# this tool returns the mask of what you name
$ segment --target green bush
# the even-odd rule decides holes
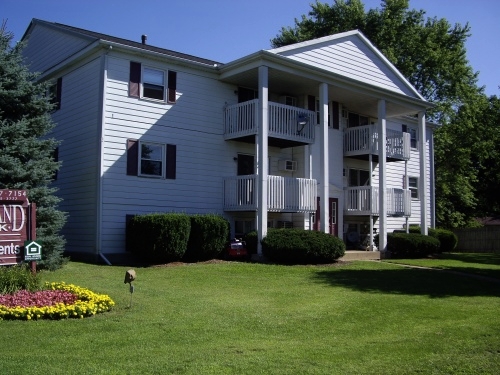
[[[185,260],[191,261],[195,261],[211,259],[219,256],[224,249],[229,239],[230,230],[228,221],[219,215],[208,214],[206,215],[194,215],[190,217],[191,223],[191,227],[187,250],[185,256]]]
[[[452,252],[456,247],[458,243],[458,239],[456,235],[452,231],[444,229],[438,229],[428,228],[428,235],[432,237],[437,238],[440,242],[440,247],[438,253],[446,252]],[[409,233],[420,233],[420,226],[413,226],[413,225],[409,227]]]
[[[440,243],[438,239],[434,237],[415,233],[387,233],[387,251],[389,251],[392,258],[416,258],[425,257],[431,254],[439,252]]]
[[[40,279],[39,274],[33,274],[28,264],[19,264],[21,265],[9,266],[4,266],[0,267],[0,294],[11,294],[17,291],[22,290],[35,291],[40,289]]]
[[[153,262],[164,262],[179,261],[184,255],[186,251],[190,232],[191,223],[190,218],[187,214],[171,213],[156,213],[152,214],[139,215],[130,219],[127,224],[127,249],[145,260]]]
[[[284,264],[314,264],[329,263],[333,262],[345,254],[345,244],[337,237],[322,232],[297,229],[269,229],[267,235],[262,241],[262,245],[263,255],[273,262]]]
[[[454,251],[457,246],[458,242],[458,238],[455,233],[449,230],[443,229],[436,229],[435,232],[435,236],[440,242],[440,252],[450,252]]]

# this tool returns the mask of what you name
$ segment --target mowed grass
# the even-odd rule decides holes
[[[427,267],[458,272],[493,278],[500,280],[500,253],[443,253],[431,258],[419,259],[410,259],[390,260],[387,262],[402,264],[424,267]]]
[[[171,267],[136,268],[135,292],[131,295],[123,280],[127,267],[100,266],[71,262],[60,271],[42,274],[45,281],[64,281],[110,295],[117,303],[113,311],[90,318],[58,321],[0,321],[0,339],[3,345],[1,374],[500,374],[500,287],[498,283],[452,274],[421,269],[410,269],[383,262],[354,262],[337,266],[282,266],[234,262],[182,265]]]

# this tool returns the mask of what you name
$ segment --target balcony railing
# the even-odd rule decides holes
[[[317,182],[313,179],[295,178],[276,176],[268,176],[268,212],[316,212]],[[258,209],[257,188],[257,175],[246,175],[229,177],[224,179],[224,211],[254,211]]]
[[[268,132],[268,136],[281,139],[306,143],[309,144],[314,143],[315,134],[316,112],[295,107],[272,102],[269,102],[268,109],[268,119],[269,123]],[[253,100],[226,107],[224,111],[224,135],[225,139],[233,139],[257,134],[258,126],[258,99]]]
[[[378,155],[379,147],[379,134],[375,126],[372,125],[362,126],[344,129],[344,156],[368,155],[369,154]],[[408,160],[410,159],[410,134],[390,129],[386,129],[386,157],[391,159]]]
[[[376,216],[380,214],[379,205],[379,191],[378,187],[362,186],[360,187],[349,187],[344,189],[344,213],[350,215],[374,215]],[[411,216],[411,193],[409,189],[387,188],[386,190],[387,216]]]

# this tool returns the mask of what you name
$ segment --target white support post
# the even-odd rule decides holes
[[[320,125],[321,142],[320,147],[320,174],[321,178],[320,189],[320,229],[322,232],[329,233],[329,159],[328,136],[328,85],[325,83],[321,83],[319,87]]]
[[[304,145],[304,178],[312,179],[312,149],[313,148],[308,145]],[[307,220],[309,224],[307,229],[309,230],[313,230],[312,218],[312,214],[310,213],[304,213],[304,219],[308,219]],[[310,124],[310,126],[315,126],[314,124]]]
[[[257,174],[258,174],[258,200],[257,220],[258,244],[257,253],[260,258],[262,255],[262,250],[261,241],[267,234],[267,219],[268,201],[267,203],[268,188],[267,184],[268,180],[268,67],[264,66],[260,66],[258,70],[258,88],[259,106],[257,146],[258,154]]]
[[[387,251],[387,213],[386,190],[386,102],[382,99],[378,101],[378,141],[379,155],[378,153],[379,161],[379,251]]]
[[[426,154],[426,127],[425,112],[421,110],[418,114],[419,138],[419,154],[420,168],[419,187],[418,185],[421,213],[421,234],[428,235],[427,205],[427,176],[426,169],[427,171]]]

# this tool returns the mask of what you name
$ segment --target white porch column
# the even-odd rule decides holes
[[[312,179],[312,149],[309,145],[305,145],[304,148],[304,178]],[[313,230],[312,218],[312,214],[310,213],[304,213],[304,219],[307,220],[308,224],[307,228],[304,229]],[[310,124],[310,126],[315,126],[315,124]]]
[[[258,256],[262,256],[262,250],[261,241],[267,234],[267,225],[268,203],[267,199],[268,191],[268,106],[268,66],[260,66],[258,70],[258,86],[259,107],[257,145],[257,173],[258,195],[257,200],[258,204],[257,219],[258,245],[257,252]]]
[[[379,251],[387,251],[387,213],[386,190],[386,102],[382,99],[378,101],[378,141],[379,155],[378,153],[379,161]]]
[[[328,132],[328,85],[325,83],[321,83],[319,87],[319,99],[320,121],[320,132],[321,136],[320,153],[320,174],[321,178],[320,187],[320,224],[322,232],[329,233],[329,161]]]
[[[419,150],[420,173],[418,190],[420,202],[421,220],[420,227],[421,225],[421,234],[428,235],[427,194],[427,176],[426,169],[427,171],[426,152],[426,127],[425,112],[421,110],[418,114]]]

